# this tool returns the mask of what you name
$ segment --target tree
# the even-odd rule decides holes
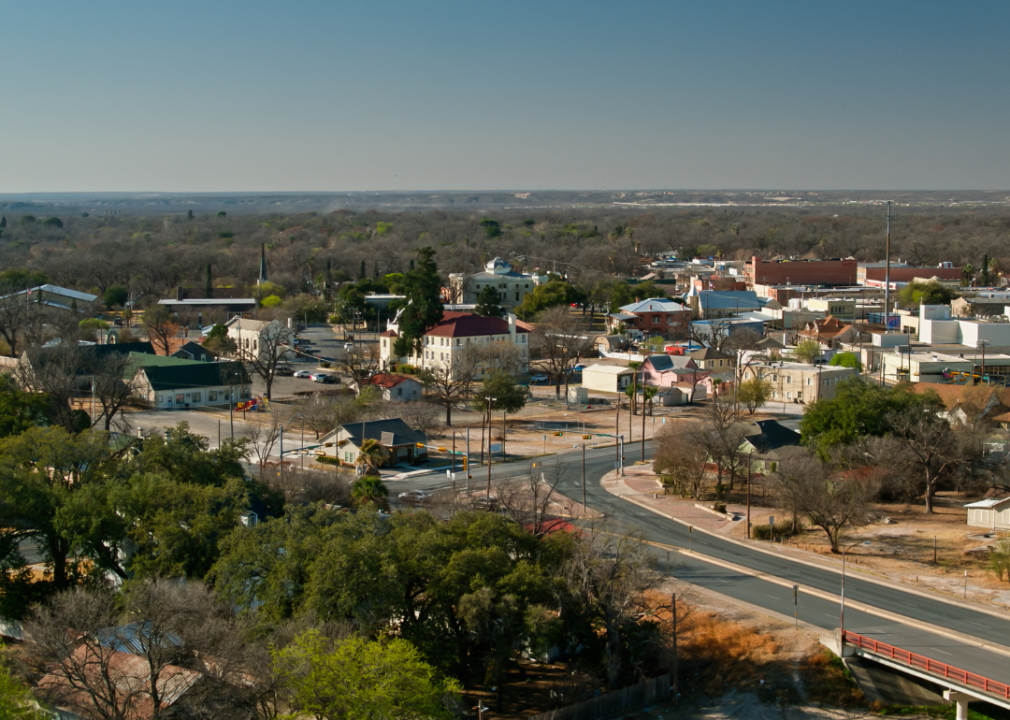
[[[171,340],[177,335],[179,328],[176,316],[166,306],[154,304],[144,310],[142,324],[148,335],[149,340],[157,348],[161,348],[161,355],[171,355]]]
[[[493,286],[487,284],[477,296],[474,313],[482,317],[495,317],[499,318],[503,317],[505,313],[500,304],[500,296]]]
[[[919,405],[907,407],[899,411],[889,413],[887,420],[894,440],[903,451],[905,463],[910,470],[919,472],[925,501],[925,513],[932,514],[934,497],[939,484],[958,471],[964,471],[983,457],[983,434],[968,426],[961,426],[955,429],[930,406]],[[895,462],[898,458],[891,458],[889,462]]]
[[[933,278],[929,280],[913,280],[900,289],[897,294],[898,299],[903,306],[909,308],[917,308],[921,305],[948,305],[960,295],[954,291]]]
[[[816,360],[820,358],[823,352],[820,343],[814,339],[807,339],[798,344],[792,351],[792,355],[797,361],[809,364],[813,364]]]
[[[560,388],[562,381],[567,382],[569,368],[573,367],[591,347],[592,340],[576,318],[569,313],[567,308],[558,306],[545,310],[538,316],[536,325],[530,339],[531,351],[538,353],[544,358],[547,370],[554,382],[556,397],[560,399]]]
[[[842,352],[834,355],[831,359],[829,363],[830,366],[852,368],[859,370],[861,370],[861,363],[857,354],[852,352]]]
[[[256,419],[248,423],[244,435],[248,441],[248,446],[258,461],[260,479],[264,477],[265,466],[278,443],[283,423],[277,414],[271,414],[268,421],[260,422]]]
[[[364,439],[359,450],[359,454],[358,463],[361,468],[361,475],[365,475],[372,476],[377,475],[379,466],[384,462],[385,456],[381,443],[375,439],[370,438]]]
[[[536,287],[524,296],[523,300],[516,312],[524,319],[541,313],[550,308],[562,306],[568,307],[571,303],[576,302],[580,299],[579,292],[569,283],[562,280],[552,280],[547,283]]]
[[[752,415],[757,409],[765,404],[771,396],[772,386],[770,382],[755,377],[740,383],[737,395],[737,400],[747,408],[748,413]]]
[[[943,403],[935,393],[915,393],[908,384],[885,388],[863,382],[856,377],[838,383],[833,399],[823,398],[809,405],[800,421],[800,428],[803,444],[817,450],[822,459],[827,459],[832,448],[850,444],[865,435],[880,437],[891,432],[890,418],[892,412],[899,412],[907,407],[922,406],[936,412],[943,411]]]
[[[205,286],[204,290],[206,298],[213,298],[213,286],[212,267],[211,263],[207,263],[205,277]]]
[[[272,399],[272,387],[276,372],[283,359],[290,353],[294,338],[294,331],[278,320],[273,320],[258,333],[258,344],[255,349],[239,348],[239,354],[242,360],[257,374],[264,380],[266,399]]]
[[[342,720],[346,718],[425,718],[450,720],[456,716],[452,703],[462,688],[455,681],[442,679],[416,648],[407,641],[397,638],[382,641],[353,636],[332,644],[316,630],[310,630],[298,636],[290,646],[274,651],[274,671],[281,678],[287,702],[299,717],[308,715],[327,720]]]
[[[4,669],[0,669],[0,720],[45,720],[51,716],[39,709],[36,705],[29,689]]]
[[[50,420],[49,416],[50,406],[49,398],[43,393],[22,391],[10,375],[0,373],[0,438],[4,438],[19,435],[32,427],[49,425]]]
[[[489,443],[493,412],[497,410],[505,414],[518,412],[525,406],[528,395],[528,390],[516,382],[513,377],[503,372],[497,371],[486,378],[482,387],[475,393],[473,407],[487,414]],[[505,431],[505,422],[503,418],[503,433],[502,438],[504,455]],[[490,447],[488,453],[488,461],[490,465]]]
[[[645,463],[645,443],[646,421],[646,408],[648,408],[648,414],[652,414],[654,399],[659,394],[659,388],[653,386],[643,385],[642,390],[642,401],[643,405],[641,414],[642,418],[641,449],[641,461]]]
[[[452,409],[469,397],[473,385],[476,366],[472,352],[465,351],[456,355],[451,364],[442,364],[422,369],[418,374],[419,378],[430,393],[432,402],[445,408],[446,414],[445,426],[452,427]]]
[[[673,425],[664,425],[657,438],[657,448],[654,456],[653,465],[655,471],[660,474],[664,484],[683,497],[690,497],[701,500],[705,497],[705,477],[707,472],[708,446],[703,425],[693,422],[685,426],[681,425],[675,430]]]
[[[867,505],[875,491],[872,481],[856,477],[848,478],[834,474],[828,466],[815,461],[805,463],[802,467],[802,472],[793,473],[786,471],[784,482],[791,486],[790,492],[794,505],[809,521],[812,525],[824,531],[828,539],[833,553],[838,553],[844,535],[850,528],[867,524]]]
[[[388,510],[388,489],[380,477],[373,475],[365,475],[357,479],[351,486],[351,498],[355,506],[362,507],[373,505],[382,510]]]
[[[740,422],[740,414],[733,399],[717,394],[702,411],[703,425],[702,438],[707,450],[709,462],[715,465],[719,485],[723,484],[725,476],[729,476],[729,491],[734,489],[736,475],[742,462],[737,453],[743,440],[743,433]]]
[[[122,307],[126,305],[129,299],[129,291],[124,285],[111,285],[105,291],[103,295],[103,301],[107,309],[111,309],[117,306]]]
[[[405,299],[395,308],[399,313],[399,321],[400,335],[394,343],[394,352],[400,356],[407,357],[421,354],[424,332],[442,319],[443,313],[441,297],[441,280],[434,258],[435,250],[430,247],[422,247],[417,251],[418,261],[415,269],[408,272],[404,280],[404,291]]]
[[[206,348],[218,357],[234,355],[238,351],[237,343],[229,336],[227,327],[219,323],[214,325],[206,335],[203,343]]]

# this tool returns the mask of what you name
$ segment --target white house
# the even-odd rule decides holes
[[[612,365],[595,364],[585,368],[582,372],[582,386],[588,390],[614,393],[623,392],[626,387],[630,386],[637,371],[630,368]]]
[[[333,431],[319,440],[320,445],[316,451],[317,455],[333,458],[342,465],[357,466],[359,462],[359,453],[362,443],[367,439],[377,440],[383,450],[383,458],[380,465],[389,466],[404,463],[415,464],[427,459],[427,439],[424,434],[412,429],[400,418],[350,423],[337,426]]]
[[[362,382],[363,387],[374,387],[378,389],[383,399],[388,402],[407,402],[421,399],[423,386],[416,378],[397,374],[379,373]],[[348,385],[359,392],[362,388],[358,387],[356,382],[353,381]]]
[[[140,356],[139,361],[143,363],[133,374],[131,382],[134,394],[148,402],[153,409],[178,409],[229,404],[229,397],[236,403],[251,398],[251,381],[242,363],[237,361],[215,362],[206,362],[158,356]],[[150,364],[152,358],[157,358],[156,364]]]

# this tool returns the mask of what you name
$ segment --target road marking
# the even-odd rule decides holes
[[[906,601],[902,601],[904,605],[905,604],[914,607],[919,607],[918,605]]]

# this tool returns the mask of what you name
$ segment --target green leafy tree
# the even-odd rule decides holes
[[[441,281],[434,258],[435,250],[430,247],[422,247],[417,251],[418,261],[415,268],[406,274],[404,285],[405,299],[394,308],[400,311],[400,334],[394,345],[394,352],[401,356],[421,355],[422,351],[422,342],[425,331],[440,321],[443,315],[441,295]]]
[[[836,353],[831,359],[830,366],[852,368],[861,370],[861,363],[858,356],[856,353],[850,352]]]
[[[792,351],[792,355],[797,361],[809,364],[813,364],[822,354],[822,349],[820,343],[814,339],[807,339],[798,344]]]
[[[500,223],[494,219],[484,218],[480,221],[480,225],[484,228],[486,234],[489,239],[494,239],[500,237],[502,233]]]
[[[360,507],[373,505],[381,509],[388,509],[388,489],[380,477],[372,475],[366,475],[356,479],[351,488],[351,497],[355,505]]]
[[[45,394],[22,391],[10,375],[0,374],[0,439],[18,435],[32,428],[50,425],[50,402]]]
[[[898,291],[898,299],[903,307],[916,308],[920,305],[948,305],[959,296],[955,291],[933,279],[925,281],[915,280],[907,284]]]
[[[499,318],[503,317],[505,313],[500,304],[500,298],[498,293],[493,286],[487,285],[481,290],[476,299],[475,314],[484,317],[495,317]]]
[[[749,414],[753,414],[757,409],[767,403],[771,396],[772,390],[772,386],[770,382],[755,377],[741,382],[737,394],[737,400],[747,408]]]
[[[5,669],[0,668],[0,720],[44,720],[52,716],[38,709],[28,688]]]
[[[457,697],[461,689],[456,681],[441,678],[438,673],[408,641],[396,638],[389,640],[371,640],[355,636],[331,643],[316,630],[310,630],[298,636],[292,644],[273,653],[274,670],[282,682],[287,702],[295,712],[283,717],[291,719],[310,716],[326,720],[343,720],[347,718],[387,718],[393,720],[450,720],[457,715],[451,711],[450,701]]]
[[[574,286],[564,280],[552,280],[547,283],[536,287],[531,292],[527,293],[518,309],[518,313],[524,318],[533,316],[549,308],[559,306],[566,306],[579,301],[582,296]]]
[[[226,356],[233,355],[238,349],[235,340],[229,337],[227,328],[222,324],[215,324],[205,337],[203,343],[205,347],[217,356]]]
[[[369,438],[370,439],[364,439],[360,448],[358,462],[363,468],[362,475],[374,476],[378,473],[378,469],[385,459],[385,454],[381,444],[378,440]]]
[[[935,393],[916,394],[907,384],[886,388],[862,382],[858,377],[842,381],[837,385],[834,397],[821,399],[809,405],[800,422],[800,428],[803,444],[817,450],[819,455],[826,459],[831,448],[850,444],[865,435],[881,437],[891,432],[890,414],[914,407],[923,407],[938,411],[943,410],[943,403]]]
[[[129,299],[129,291],[125,286],[119,285],[110,285],[103,294],[103,302],[108,310],[116,306],[121,307],[125,306]]]
[[[611,292],[610,306],[612,311],[616,311],[619,307],[630,304],[638,300],[643,300],[649,298],[670,299],[665,287],[652,281],[642,283],[634,284],[620,283],[614,286]],[[678,298],[672,298],[676,302],[683,302]]]

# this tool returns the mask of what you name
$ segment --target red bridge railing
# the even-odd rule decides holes
[[[1010,686],[964,670],[937,661],[849,631],[845,631],[845,642],[873,653],[925,671],[931,674],[957,682],[964,686],[976,688],[995,696],[1010,700]]]

